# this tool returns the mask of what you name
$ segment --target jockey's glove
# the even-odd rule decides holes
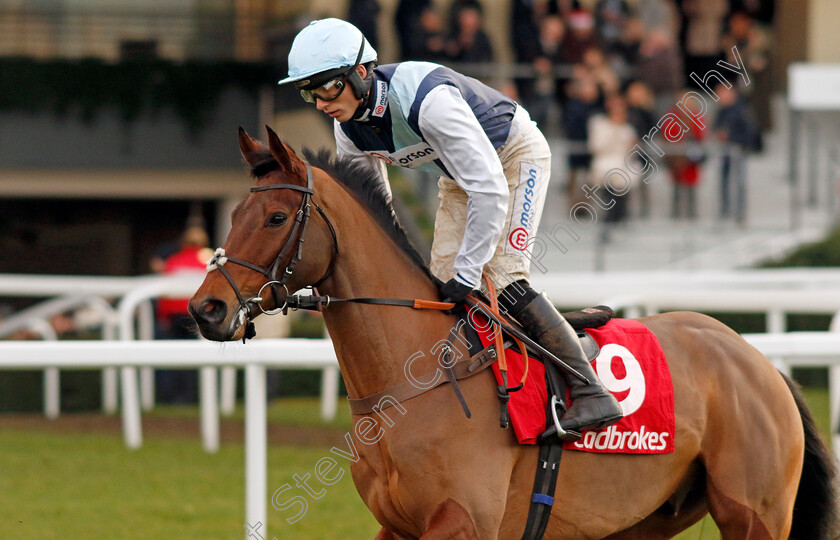
[[[453,303],[460,303],[467,295],[473,291],[473,287],[461,283],[454,278],[453,278],[442,285],[440,292],[444,302]]]

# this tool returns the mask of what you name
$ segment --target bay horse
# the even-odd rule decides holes
[[[672,374],[676,412],[675,453],[652,455],[592,454],[567,450],[561,462],[553,510],[544,537],[552,539],[663,539],[672,537],[710,512],[724,539],[823,539],[834,509],[834,466],[795,385],[732,329],[698,312],[672,312],[638,319],[659,339]],[[267,148],[240,129],[239,146],[257,181],[250,195],[233,210],[231,232],[189,305],[204,338],[225,341],[247,338],[248,322],[262,310],[278,309],[277,279],[291,292],[316,283],[321,294],[336,297],[383,297],[436,300],[439,293],[419,253],[411,247],[392,210],[388,193],[375,172],[331,158],[328,151],[305,152],[305,162],[269,128]],[[520,538],[525,524],[538,453],[536,445],[518,445],[510,430],[499,429],[495,377],[487,370],[459,382],[473,416],[467,419],[446,383],[395,406],[388,422],[373,414],[353,415],[354,424],[364,423],[369,440],[356,441],[351,472],[358,493],[382,527],[377,540],[458,538],[486,540]],[[456,317],[446,312],[345,302],[326,305],[322,313],[336,352],[350,399],[370,396],[405,382],[405,360],[413,358],[413,373],[434,373],[438,359],[428,351],[451,331]]]

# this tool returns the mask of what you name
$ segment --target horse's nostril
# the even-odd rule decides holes
[[[209,299],[203,302],[199,308],[199,316],[206,321],[210,323],[217,324],[221,323],[225,319],[227,311],[227,307],[225,303],[217,299]]]

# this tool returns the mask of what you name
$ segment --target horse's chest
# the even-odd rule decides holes
[[[402,466],[400,459],[394,459],[383,445],[375,445],[359,450],[359,460],[351,465],[351,472],[357,488],[365,503],[380,523],[387,524],[389,529],[416,533],[415,512],[410,511],[411,501],[410,493],[414,491],[407,484],[406,479],[401,472]]]
[[[438,487],[443,465],[438,458],[438,452],[444,444],[429,437],[409,442],[400,438],[396,441],[384,436],[377,444],[358,449],[359,460],[352,464],[351,471],[356,486],[366,504],[381,523],[386,524],[392,529],[419,536],[425,523],[430,504],[434,498],[428,496],[429,488]]]

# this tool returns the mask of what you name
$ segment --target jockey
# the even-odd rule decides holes
[[[605,391],[581,349],[575,332],[547,298],[530,288],[529,238],[537,231],[550,175],[550,149],[545,139],[524,108],[500,92],[445,67],[427,62],[407,62],[377,66],[377,53],[356,27],[337,18],[314,21],[296,35],[289,54],[289,76],[278,84],[294,83],[305,100],[333,118],[338,157],[363,162],[380,171],[387,187],[386,164],[438,173],[439,200],[430,265],[431,272],[445,282],[440,295],[449,302],[458,302],[479,286],[483,270],[494,283],[506,285],[500,296],[501,307],[518,320],[540,344],[588,378],[589,385],[565,373],[573,403],[560,422],[564,430],[598,429],[621,419],[621,409],[613,395]]]

